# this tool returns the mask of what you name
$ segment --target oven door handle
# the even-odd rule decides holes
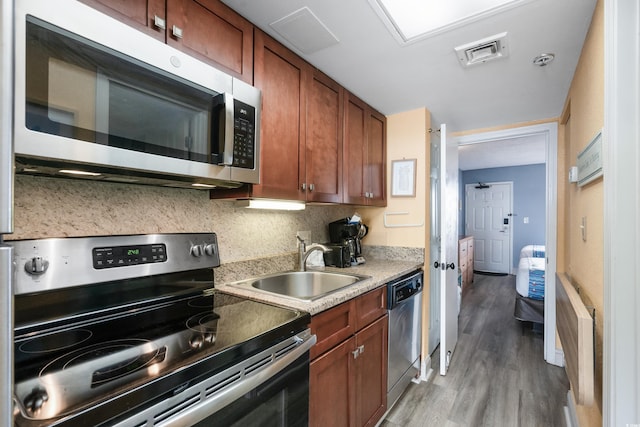
[[[163,422],[154,425],[158,427],[181,427],[187,425],[191,425],[204,419],[227,406],[273,377],[285,369],[292,363],[311,349],[317,340],[315,335],[311,335],[304,339],[300,338],[301,344],[263,370],[247,377],[241,381],[229,387],[217,396],[212,397],[196,405],[177,414],[164,422]]]

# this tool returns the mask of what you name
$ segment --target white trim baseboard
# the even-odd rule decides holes
[[[570,389],[567,393],[567,406],[564,407],[565,422],[567,427],[579,427],[579,423],[577,417],[576,407],[575,402],[573,398],[573,394]]]

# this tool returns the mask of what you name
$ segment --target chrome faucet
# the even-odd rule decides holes
[[[306,262],[310,254],[315,251],[320,250],[324,252],[329,252],[331,249],[324,245],[320,244],[313,244],[309,245],[308,250],[304,240],[297,236],[296,236],[299,242],[299,271],[306,271]]]

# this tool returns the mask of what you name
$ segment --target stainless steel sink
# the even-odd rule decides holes
[[[269,293],[284,297],[305,301],[312,301],[319,298],[370,278],[370,276],[338,273],[322,271],[287,271],[245,280],[228,284],[231,286]]]

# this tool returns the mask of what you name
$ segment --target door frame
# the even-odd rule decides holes
[[[509,219],[510,233],[509,237],[508,260],[508,274],[514,274],[513,257],[513,248],[514,222],[514,218],[512,215]],[[510,189],[510,193],[509,214],[512,214],[514,210],[514,181],[501,181],[499,182],[487,182],[484,184],[493,185],[509,185]],[[465,235],[469,235],[467,231],[467,221],[466,221],[468,201],[467,198],[467,186],[473,186],[477,184],[465,184],[465,215],[464,219],[465,223],[465,229],[464,231]]]
[[[557,247],[557,169],[558,123],[554,121],[545,123],[493,131],[481,132],[456,137],[455,139],[459,145],[475,144],[510,139],[509,138],[539,135],[545,137],[546,153],[545,157],[546,177],[546,215],[545,247],[547,257],[545,291],[544,358],[548,363],[558,366],[564,366],[564,356],[562,350],[556,347],[556,309],[555,286]]]
[[[604,201],[604,331],[603,372],[603,426],[615,426],[640,422],[640,365],[640,316],[636,313],[640,302],[640,291],[637,284],[640,279],[638,264],[640,253],[637,242],[640,235],[640,178],[638,174],[640,166],[640,84],[637,78],[640,72],[640,53],[637,48],[640,38],[639,3],[621,0],[604,0],[604,82],[605,86],[603,139]]]

